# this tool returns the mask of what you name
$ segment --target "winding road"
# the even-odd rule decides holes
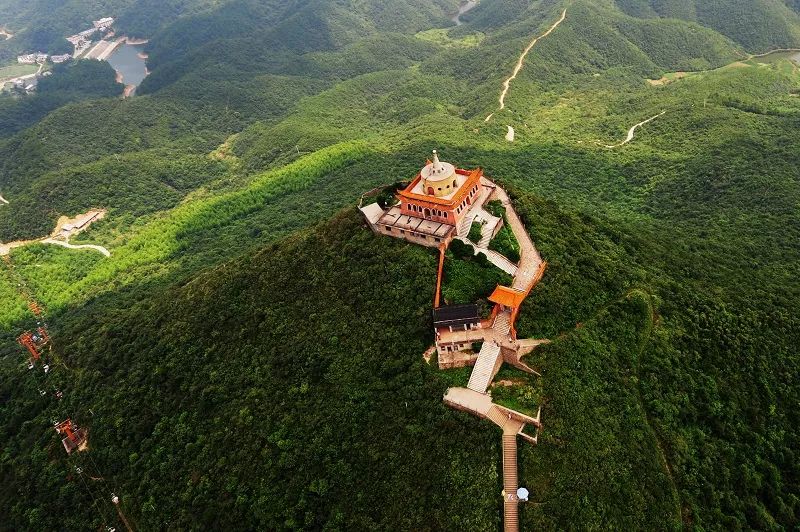
[[[74,235],[84,231],[94,222],[103,218],[106,214],[106,210],[93,210],[70,219],[64,215],[59,219],[51,235],[30,240],[21,240],[5,243],[0,242],[0,256],[8,255],[13,248],[20,247],[37,242],[47,244],[57,245],[65,248],[78,250],[83,249],[90,249],[98,252],[106,257],[110,257],[111,253],[107,248],[98,245],[86,244],[75,245],[68,242],[69,238]]]
[[[659,117],[664,115],[667,111],[662,111],[662,112],[641,122],[636,124],[629,129],[627,136],[625,140],[617,144],[611,145],[602,144],[600,141],[596,141],[596,143],[604,147],[609,149],[613,149],[624,145],[630,142],[634,139],[635,131],[640,127],[654,120]]]
[[[524,50],[520,56],[514,68],[510,77],[503,82],[503,89],[499,97],[499,107],[498,111],[505,109],[505,99],[510,88],[511,82],[515,79],[522,68],[526,57],[533,47],[539,40],[548,36],[566,19],[567,10],[564,9],[560,18],[543,34],[533,39]],[[485,122],[488,122],[495,113],[492,113],[486,117]]]
[[[110,252],[104,247],[97,245],[86,244],[78,245],[69,244],[68,242],[57,240],[50,238],[48,238],[41,241],[43,243],[58,245],[66,248],[73,249],[91,249],[99,252],[105,256],[110,257]]]
[[[9,203],[1,194],[0,197],[0,202],[7,205]]]

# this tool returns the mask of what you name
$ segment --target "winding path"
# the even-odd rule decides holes
[[[560,18],[543,34],[533,39],[524,50],[520,56],[512,72],[511,76],[504,81],[502,91],[499,98],[499,107],[498,111],[505,109],[505,99],[510,87],[511,81],[514,80],[523,66],[525,58],[536,43],[541,39],[548,36],[551,33],[565,20],[567,11],[568,10],[564,9]],[[488,122],[492,117],[494,113],[492,113],[486,117],[485,122]]]
[[[9,203],[1,194],[0,197],[0,202],[7,205]]]
[[[600,142],[596,140],[596,143],[604,147],[609,149],[613,149],[624,145],[632,141],[634,137],[636,129],[654,120],[659,117],[664,115],[667,111],[662,111],[662,112],[641,122],[636,124],[629,129],[626,140],[614,145],[607,145]]]
[[[0,256],[8,255],[12,249],[34,243],[39,243],[56,245],[70,249],[80,250],[81,249],[90,249],[98,252],[106,257],[110,257],[111,253],[108,249],[102,246],[90,244],[82,244],[78,245],[70,244],[68,240],[72,236],[86,230],[92,223],[101,219],[105,216],[106,210],[93,210],[70,219],[65,216],[60,217],[51,235],[30,240],[21,240],[5,243],[0,242]]]
[[[57,240],[50,238],[48,238],[41,241],[43,243],[58,245],[66,248],[73,249],[90,249],[95,250],[107,257],[110,257],[110,253],[105,247],[97,245],[87,244],[77,245],[69,244],[68,242]]]

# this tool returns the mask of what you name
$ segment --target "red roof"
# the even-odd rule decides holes
[[[525,292],[516,289],[498,285],[489,298],[489,301],[508,307],[515,308],[519,307],[526,296]]]
[[[467,175],[468,177],[451,199],[446,199],[424,194],[417,194],[412,192],[414,188],[421,178],[421,173],[417,175],[407,188],[399,192],[398,195],[406,199],[429,202],[430,203],[448,206],[456,206],[461,203],[475,184],[479,183],[483,171],[479,168],[471,171],[456,168],[456,172],[462,175]]]

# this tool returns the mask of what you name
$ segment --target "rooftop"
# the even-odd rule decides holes
[[[465,304],[463,305],[452,305],[440,307],[433,310],[433,315],[434,325],[446,327],[452,325],[459,325],[480,322],[480,318],[477,304]]]
[[[380,224],[401,229],[442,238],[446,237],[454,228],[453,226],[425,219],[401,214],[400,207],[394,206],[385,213],[378,221]]]
[[[525,292],[516,289],[498,285],[489,298],[489,301],[508,307],[516,308],[519,307],[526,296]]]
[[[447,180],[455,174],[455,166],[450,163],[439,161],[437,150],[433,150],[433,161],[429,162],[421,171],[422,180],[425,180],[434,182]]]

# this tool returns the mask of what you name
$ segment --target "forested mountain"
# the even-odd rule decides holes
[[[0,96],[0,195],[0,242],[45,236],[59,217],[104,207],[109,214],[72,241],[106,246],[111,256],[41,244],[17,247],[0,266],[0,516],[0,530],[122,527],[106,498],[113,490],[136,529],[264,529],[497,530],[502,520],[500,434],[487,423],[446,408],[440,400],[447,386],[465,384],[464,371],[440,371],[420,357],[432,341],[430,310],[438,257],[431,251],[371,234],[354,207],[363,192],[413,177],[433,147],[459,167],[480,167],[507,189],[549,268],[520,311],[519,335],[554,340],[525,359],[544,375],[519,388],[517,400],[542,409],[544,427],[537,446],[520,447],[520,479],[531,491],[531,504],[521,506],[522,529],[792,529],[800,525],[800,422],[798,418],[800,225],[800,69],[789,53],[752,57],[776,48],[800,48],[798,5],[790,0],[483,0],[453,25],[457,0],[351,0],[115,2],[0,2],[0,25],[19,32],[0,49],[61,36],[99,16],[117,16],[120,31],[148,37],[149,74],[133,98],[122,99],[110,66],[82,60],[56,69],[31,97]],[[28,370],[16,336],[37,324],[18,288],[22,282],[47,311],[54,364],[50,374]],[[90,450],[66,458],[51,422],[68,416],[90,429]],[[475,262],[449,266],[448,293],[459,292],[454,275],[470,275],[489,286],[500,278]],[[566,20],[532,48],[499,110],[499,93],[526,46],[555,22],[566,8]],[[657,115],[622,146],[630,126]],[[517,382],[520,374],[504,369],[501,378]]]
[[[800,20],[798,4],[792,0],[785,2],[775,0],[617,0],[617,4],[629,14],[640,17],[654,17],[675,18],[698,22],[723,34],[740,43],[750,51],[763,51],[773,48],[797,47],[800,37],[797,25]]]

